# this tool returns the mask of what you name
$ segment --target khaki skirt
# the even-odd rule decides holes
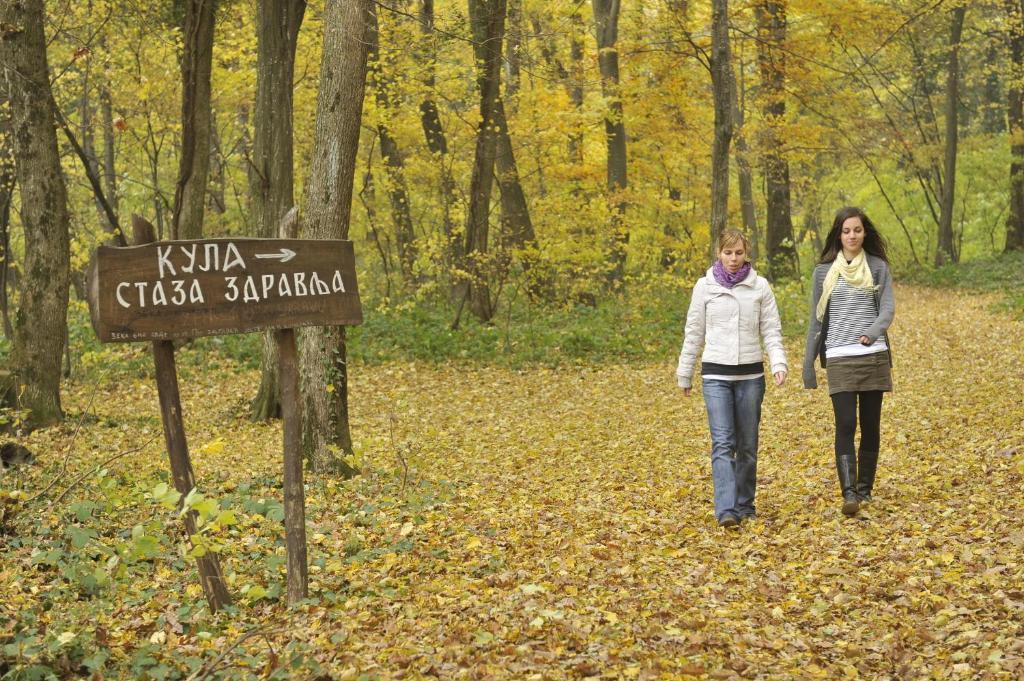
[[[887,392],[892,391],[892,382],[888,351],[884,351],[865,355],[827,359],[826,372],[830,395],[843,392],[880,391]]]

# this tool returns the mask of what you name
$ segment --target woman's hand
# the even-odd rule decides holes
[[[776,385],[779,386],[783,385],[787,375],[787,371],[779,371],[774,374],[774,377]]]
[[[862,345],[867,346],[871,345],[873,343],[872,342],[868,336],[864,335],[862,335],[859,339],[859,341]]]
[[[691,396],[692,388],[683,388],[683,393],[685,397],[689,397]]]

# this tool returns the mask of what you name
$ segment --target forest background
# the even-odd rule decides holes
[[[133,213],[152,222],[160,239],[275,235],[289,208],[297,206],[302,237],[353,239],[366,323],[343,331],[309,332],[302,348],[308,435],[310,468],[325,476],[366,474],[357,494],[395,499],[394,508],[441,503],[438,487],[404,498],[408,464],[393,436],[401,405],[390,402],[391,437],[363,438],[349,430],[348,374],[370,366],[398,376],[426,362],[520,370],[671,362],[677,351],[690,288],[711,262],[714,237],[726,225],[749,233],[756,268],[772,280],[788,337],[800,334],[806,317],[807,279],[837,208],[851,204],[864,208],[887,238],[897,281],[999,291],[999,305],[1019,318],[1024,305],[1024,6],[1012,0],[690,1],[389,0],[384,2],[214,0],[53,2],[2,0],[3,118],[0,122],[0,313],[4,427],[20,439],[39,427],[57,426],[39,440],[72,454],[78,435],[100,424],[88,386],[109,390],[153,377],[149,355],[141,345],[99,345],[89,325],[84,282],[90,254],[100,243],[127,244]],[[61,520],[12,531],[53,543],[29,563],[59,572],[47,588],[94,596],[137,575],[172,545],[155,507],[136,517],[141,498],[175,507],[163,473],[142,493],[127,476],[72,459],[105,501],[78,501],[51,511]],[[246,377],[221,381],[235,414],[270,423],[280,411],[272,345],[259,334],[200,339],[182,351],[185,370]],[[6,662],[34,660],[42,668],[106,664],[54,630],[23,619],[2,635]],[[0,523],[27,523],[32,509],[55,495],[24,491],[65,480],[69,460],[47,454],[44,467],[12,482]],[[278,505],[220,480],[242,514],[276,518]],[[248,604],[279,598],[279,562],[244,587]],[[94,525],[126,512],[134,528],[81,557],[106,535]],[[211,535],[236,533],[235,517],[207,503]],[[402,464],[393,476],[375,477],[371,441]],[[344,554],[362,562],[393,554],[353,539]],[[209,424],[203,453],[219,454],[232,435]],[[197,544],[214,553],[234,550],[224,537]],[[135,656],[129,664],[156,670],[167,660]],[[211,652],[188,663],[197,675],[214,661]],[[367,506],[352,502],[352,517],[365,519]],[[129,454],[120,440],[110,452]]]
[[[99,242],[125,243],[132,213],[152,221],[159,237],[276,236],[285,211],[298,204],[304,217],[302,234],[354,239],[368,324],[354,330],[347,351],[365,360],[473,358],[506,363],[663,356],[673,344],[688,289],[710,261],[710,243],[725,224],[750,233],[756,266],[776,283],[790,326],[800,316],[801,274],[813,264],[834,210],[849,203],[862,206],[887,236],[897,277],[930,276],[933,267],[1019,250],[1024,242],[1024,189],[1015,176],[1023,155],[1021,9],[1013,2],[865,2],[616,3],[474,2],[370,3],[369,21],[356,16],[360,38],[322,49],[331,38],[320,3],[77,3],[48,5],[44,33],[56,123],[61,128],[59,180],[66,180],[66,215],[34,200],[19,202],[14,164],[17,124],[3,138],[1,303],[6,343],[25,376],[21,398],[40,425],[60,419],[54,356],[65,344],[53,339],[43,352],[17,351],[37,344],[60,326],[68,286],[72,333],[81,344],[85,269]],[[328,124],[316,109],[335,68],[351,121]],[[255,414],[275,415],[273,380],[265,370]],[[230,340],[250,362],[271,351],[250,340]],[[331,138],[338,175],[319,186]],[[37,154],[23,168],[46,166]],[[33,105],[48,108],[49,92]]]

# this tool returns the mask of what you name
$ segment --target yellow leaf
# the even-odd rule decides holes
[[[225,447],[225,443],[223,438],[217,438],[212,441],[202,446],[200,450],[203,454],[216,455],[223,454]]]

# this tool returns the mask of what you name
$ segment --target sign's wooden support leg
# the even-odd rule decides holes
[[[154,341],[152,345],[165,439],[170,460],[173,481],[176,489],[184,498],[195,486],[194,475],[190,460],[183,423],[173,347],[172,341]],[[197,558],[197,566],[202,586],[211,611],[215,612],[232,603],[216,554],[208,553]],[[184,525],[190,537],[197,532],[196,513],[190,512],[185,514]]]
[[[308,595],[308,572],[306,539],[302,447],[302,420],[295,334],[294,329],[283,329],[275,333],[278,345],[283,423],[284,467],[283,486],[287,557],[287,600],[290,605],[304,598]]]
[[[164,433],[174,485],[183,498],[192,490],[195,484],[184,428],[176,370],[173,342],[169,341],[154,341],[152,345]],[[217,556],[213,554],[207,554],[196,559],[201,582],[210,609],[215,612],[232,603],[231,598],[226,586]],[[156,239],[152,225],[138,216],[133,216],[134,240],[136,244],[150,243]],[[196,513],[190,512],[185,515],[184,524],[190,537],[197,532]]]

